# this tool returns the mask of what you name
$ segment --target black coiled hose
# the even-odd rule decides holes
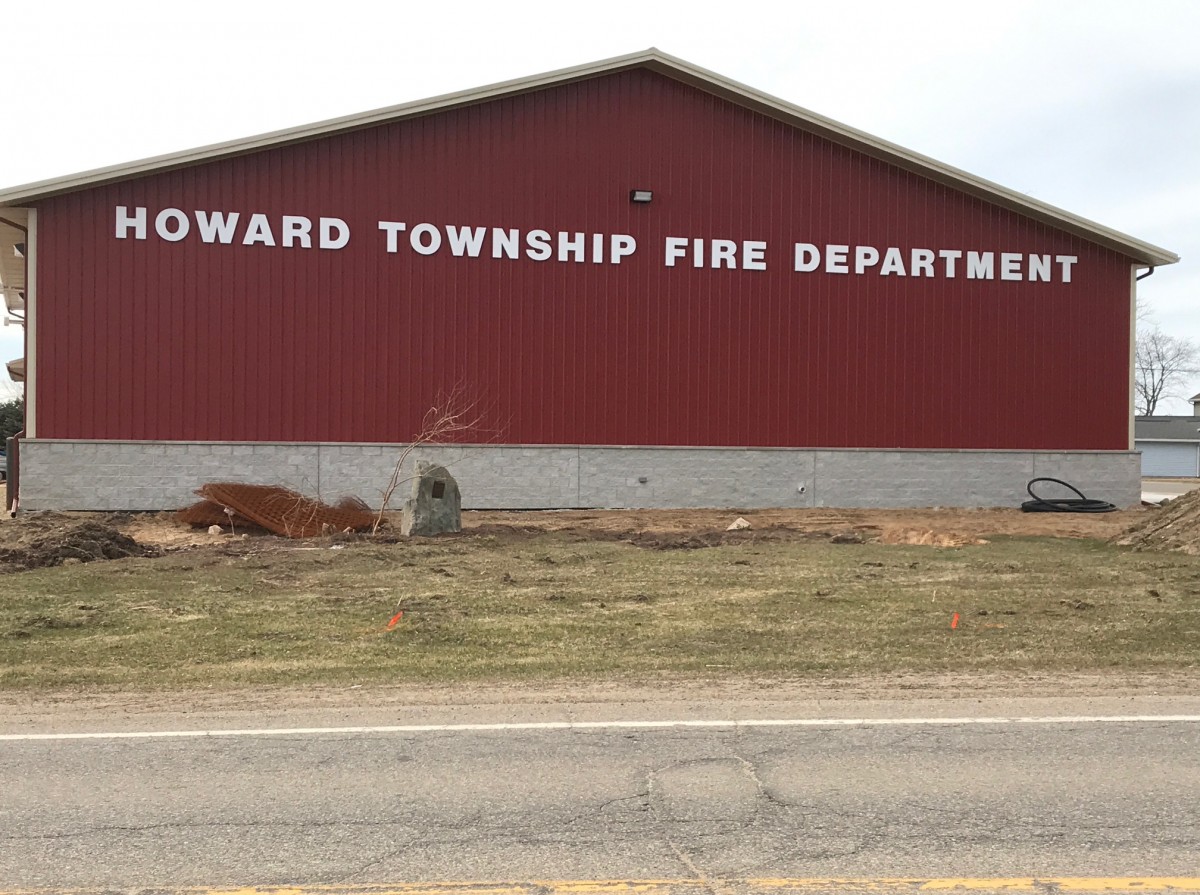
[[[1025,512],[1060,512],[1083,513],[1101,513],[1114,511],[1118,509],[1114,504],[1100,500],[1087,498],[1078,488],[1064,481],[1048,477],[1038,477],[1027,482],[1027,490],[1032,499],[1021,503],[1021,509]],[[1046,482],[1060,485],[1075,493],[1079,497],[1050,499],[1041,497],[1034,492],[1033,487],[1038,482]]]

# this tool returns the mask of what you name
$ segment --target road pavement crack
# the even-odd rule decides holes
[[[653,819],[660,828],[663,840],[678,861],[703,889],[713,895],[731,895],[731,893],[717,881],[712,879],[694,862],[685,849],[675,842],[667,829],[668,823],[655,806],[655,781],[661,770],[678,767],[680,762],[659,770],[651,769],[647,771],[645,788],[646,802]],[[695,762],[684,762],[689,765]]]
[[[716,881],[708,878],[703,872],[691,859],[684,850],[677,845],[668,835],[665,839],[666,843],[678,859],[695,879],[700,886],[713,895],[728,895],[727,890]]]
[[[769,804],[789,812],[792,806],[774,793],[761,778],[755,764],[740,755],[736,754],[732,756],[738,763],[743,773],[755,786],[759,795]]]
[[[649,809],[649,803],[650,795],[649,788],[632,795],[619,797],[607,800],[599,804],[594,811],[598,812],[602,812],[612,806],[625,802],[640,800],[643,804],[643,810]]]

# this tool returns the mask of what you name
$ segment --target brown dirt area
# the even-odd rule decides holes
[[[1148,523],[1146,509],[1101,513],[1028,513],[1013,509],[817,510],[477,510],[463,512],[463,534],[515,535],[554,532],[589,540],[623,540],[642,547],[665,549],[711,547],[727,543],[830,539],[958,548],[983,543],[991,536],[1091,537],[1098,540],[1115,539],[1134,523]],[[231,539],[263,539],[263,529],[242,528],[215,534],[177,522],[173,513],[30,512],[0,523],[0,569],[19,570],[54,565],[179,551],[188,548],[227,545]],[[725,531],[739,517],[751,523],[747,530]]]
[[[628,541],[643,548],[688,549],[729,543],[827,539],[851,542],[957,547],[984,543],[991,536],[1043,536],[1108,540],[1119,536],[1134,523],[1147,523],[1148,510],[1134,509],[1105,514],[1028,514],[1015,509],[745,509],[502,511],[466,511],[463,515],[464,534],[509,534],[555,532],[584,539]],[[179,523],[172,513],[84,513],[33,512],[0,522],[0,569],[16,570],[176,551],[191,548],[229,545],[231,532],[216,534]],[[263,538],[262,529],[234,530],[233,538]],[[728,532],[728,525],[740,517],[751,524],[747,530]]]
[[[739,516],[752,524],[746,533],[758,531],[787,532],[810,535],[830,535],[854,531],[867,539],[889,544],[923,544],[937,546],[960,546],[993,536],[1041,536],[1106,539],[1115,536],[1148,512],[1140,508],[1104,514],[1060,514],[1028,513],[1006,508],[976,509],[939,508],[935,509],[802,509],[730,510],[708,509],[662,510],[478,511],[464,513],[464,528],[497,525],[540,531],[561,531],[624,536],[645,535],[676,536],[723,532]]]

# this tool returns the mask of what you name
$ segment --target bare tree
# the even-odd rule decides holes
[[[1139,333],[1144,330],[1158,326],[1154,321],[1154,310],[1151,304],[1147,301],[1139,299],[1136,305],[1136,326]]]
[[[1135,354],[1135,411],[1138,415],[1153,416],[1161,400],[1171,397],[1185,397],[1178,391],[1186,386],[1189,378],[1200,372],[1200,347],[1190,339],[1169,335],[1157,327],[1138,331]]]
[[[484,415],[479,410],[475,401],[467,399],[462,388],[458,387],[447,395],[443,395],[428,409],[422,421],[421,429],[409,444],[402,449],[396,460],[389,480],[382,493],[382,501],[371,533],[376,533],[382,525],[391,500],[397,487],[407,479],[403,477],[403,467],[415,451],[426,445],[454,442],[466,434],[480,431]]]

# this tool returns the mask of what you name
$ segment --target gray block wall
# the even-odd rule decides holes
[[[1018,506],[1029,478],[1046,475],[1074,482],[1088,495],[1126,506],[1140,502],[1140,462],[1136,452],[951,451],[479,445],[422,447],[409,456],[401,478],[411,477],[417,458],[446,465],[460,482],[464,508],[548,509],[578,507],[827,507]],[[253,444],[157,442],[106,442],[34,439],[20,444],[22,509],[135,511],[173,509],[195,501],[194,490],[207,481],[239,481],[281,485],[330,502],[351,493],[377,507],[403,446],[370,444]],[[390,504],[398,510],[411,485],[402,480]],[[1046,496],[1059,496],[1061,489],[1047,488]]]

